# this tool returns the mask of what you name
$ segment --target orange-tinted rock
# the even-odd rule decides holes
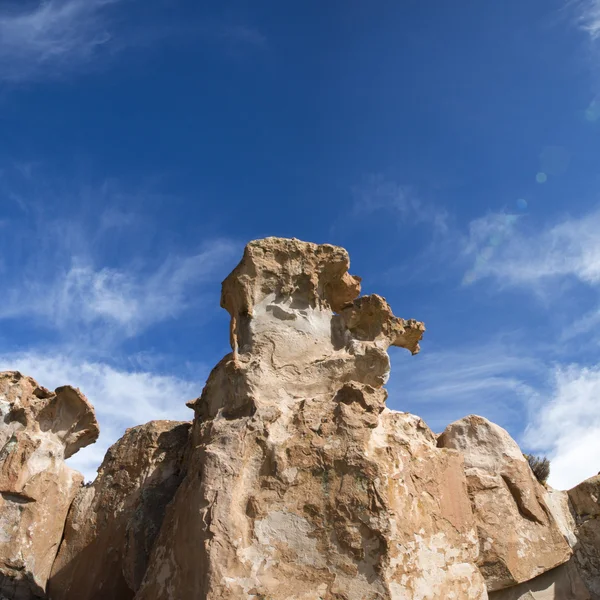
[[[52,392],[40,386],[32,379],[17,372],[0,373],[0,593],[10,600],[24,600],[44,596],[47,580],[60,543],[69,506],[83,483],[83,477],[65,464],[64,460],[81,448],[95,441],[99,432],[93,409],[79,390],[66,386]]]
[[[468,488],[476,521],[480,547],[479,565],[490,591],[503,589],[531,579],[568,561],[572,553],[568,544],[545,501],[546,490],[536,479],[517,444],[504,429],[481,417],[472,415],[449,425],[438,439],[438,446],[460,451],[464,457]]]
[[[69,512],[63,541],[54,565],[48,587],[50,600],[127,600],[133,598],[146,571],[148,557],[163,520],[165,510],[182,479],[182,462],[191,424],[172,421],[155,421],[128,430],[123,437],[110,448],[94,482],[81,489]]]
[[[575,515],[576,528],[575,533],[577,540],[575,547],[575,562],[581,576],[589,590],[592,600],[600,600],[600,474],[587,480],[567,492]]]
[[[421,323],[395,318],[385,301],[376,295],[355,301],[359,280],[348,275],[347,253],[341,248],[270,238],[249,243],[242,262],[223,283],[222,305],[231,313],[234,354],[225,357],[212,371],[201,397],[191,405],[196,413],[191,437],[186,476],[168,510],[137,600],[152,600],[268,598],[272,600],[483,599],[488,595],[476,565],[478,546],[460,453],[436,447],[436,438],[419,417],[385,409],[386,392],[382,387],[389,373],[388,346],[396,344],[416,352],[424,329]]]

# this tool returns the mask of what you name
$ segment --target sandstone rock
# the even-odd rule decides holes
[[[489,594],[489,600],[593,600],[581,579],[573,558],[567,562],[527,582]]]
[[[489,591],[499,590],[531,579],[569,560],[572,552],[545,501],[545,489],[536,479],[518,446],[505,430],[481,417],[469,416],[450,425],[438,439],[438,446],[459,450],[464,456],[468,488],[477,524],[480,547],[479,567],[484,576]]]
[[[47,581],[61,538],[68,509],[84,478],[65,464],[64,459],[96,440],[99,432],[93,409],[79,390],[66,386],[52,392],[40,386],[32,379],[17,372],[0,372],[0,593],[10,600],[25,600],[44,596]]]
[[[589,479],[570,490],[568,494],[575,514],[577,543],[575,547],[575,561],[581,576],[589,589],[592,600],[600,600],[600,475]]]
[[[156,421],[129,429],[124,436],[110,448],[94,482],[81,489],[69,512],[62,544],[54,565],[48,587],[50,600],[127,600],[133,598],[145,573],[149,554],[162,522],[165,510],[182,479],[182,460],[191,424],[172,421]]]
[[[389,374],[388,346],[397,345],[416,353],[424,328],[421,323],[395,318],[384,299],[374,295],[354,301],[359,292],[359,279],[348,275],[348,254],[338,247],[271,238],[248,244],[242,262],[223,283],[222,305],[231,313],[233,354],[225,357],[212,371],[201,397],[191,405],[195,412],[184,478],[167,513],[136,600],[230,600],[244,598],[278,600],[430,600],[446,598],[481,600],[488,596],[476,563],[479,549],[466,487],[462,455],[453,449],[436,448],[436,438],[419,417],[385,409],[386,392],[382,387]]]

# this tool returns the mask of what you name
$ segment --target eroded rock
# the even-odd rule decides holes
[[[0,372],[0,593],[10,600],[26,600],[44,597],[47,581],[61,538],[68,509],[83,482],[81,474],[67,466],[64,460],[81,448],[95,441],[99,432],[93,408],[78,390],[68,386],[59,388],[52,392],[40,386],[32,379],[17,372]]]
[[[449,425],[438,439],[438,446],[460,451],[464,457],[468,488],[476,520],[480,547],[479,566],[490,591],[498,590],[527,581],[568,561],[572,553],[569,545],[545,501],[546,491],[536,479],[518,446],[505,430],[482,417],[472,415]]]
[[[462,456],[456,450],[436,447],[436,438],[419,417],[385,409],[386,392],[382,387],[389,374],[388,346],[399,345],[415,353],[424,329],[422,323],[395,318],[385,300],[375,295],[358,299],[359,279],[348,274],[349,258],[343,249],[275,238],[249,243],[241,263],[223,283],[222,305],[232,314],[232,354],[225,357],[212,371],[201,397],[191,405],[195,412],[185,477],[169,507],[151,556],[147,573],[135,600],[227,599],[312,600],[428,600],[451,598],[463,600],[488,598],[482,576],[476,567],[478,544],[464,473]]]
[[[182,462],[191,424],[172,421],[154,421],[147,424],[128,429],[124,436],[109,449],[94,482],[81,489],[69,512],[62,544],[54,565],[48,587],[50,600],[128,600],[133,598],[146,572],[148,557],[161,525],[166,507],[171,500],[182,479]]]

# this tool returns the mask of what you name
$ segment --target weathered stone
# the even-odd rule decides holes
[[[212,371],[201,397],[191,405],[196,415],[192,430],[185,477],[167,511],[160,534],[154,546],[146,575],[135,600],[222,600],[247,598],[277,600],[430,600],[446,598],[481,600],[488,596],[476,563],[479,548],[466,486],[462,456],[452,449],[436,448],[436,438],[419,417],[386,409],[383,385],[389,374],[388,346],[395,344],[416,352],[424,329],[421,323],[395,318],[384,299],[373,295],[351,303],[359,292],[358,278],[348,275],[348,255],[339,248],[271,238],[248,244],[242,262],[223,283],[222,305],[231,313],[233,354],[225,357]]]
[[[568,562],[546,572],[527,582],[489,594],[489,600],[593,600],[581,578],[572,557]]]
[[[545,502],[553,517],[559,529],[572,549],[577,545],[576,524],[569,497],[568,492],[554,489],[550,485],[545,485]]]
[[[592,600],[600,600],[600,474],[587,480],[572,489],[568,493],[575,514],[577,543],[575,547],[575,561],[581,576],[589,589]]]
[[[171,500],[182,479],[182,461],[191,424],[172,421],[155,421],[147,424],[128,429],[123,437],[110,448],[93,483],[82,488],[69,511],[63,541],[53,567],[48,589],[51,600],[128,600],[133,598],[145,574],[148,557],[161,525],[166,507]]]
[[[505,430],[483,418],[471,415],[450,425],[438,439],[439,447],[458,449],[464,456],[468,487],[477,524],[480,547],[479,567],[484,576],[489,591],[499,590],[531,579],[569,560],[572,552],[545,501],[545,489],[536,479],[518,446]]]
[[[71,502],[83,483],[83,477],[65,464],[64,459],[97,439],[99,432],[93,409],[79,390],[66,386],[52,392],[40,386],[32,379],[17,372],[0,372],[0,593],[10,600],[26,600],[44,596],[47,581],[61,538],[67,513]]]

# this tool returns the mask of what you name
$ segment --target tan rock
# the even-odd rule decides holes
[[[25,600],[44,596],[47,581],[61,538],[68,509],[84,478],[65,464],[64,459],[97,439],[99,432],[93,408],[78,390],[67,386],[52,392],[40,386],[32,379],[17,372],[0,372],[0,594],[11,600]]]
[[[490,591],[502,589],[531,579],[569,560],[572,552],[545,501],[546,490],[536,479],[518,446],[505,430],[481,417],[472,415],[450,425],[438,439],[438,446],[460,451],[464,456],[468,487],[477,524],[480,547],[479,565]]]
[[[600,517],[600,474],[585,481],[568,491],[568,495],[576,515],[580,517]]]
[[[545,485],[545,502],[556,522],[559,529],[571,548],[573,548],[577,545],[576,526],[574,515],[569,498],[568,492],[554,489],[550,485]]]
[[[581,578],[573,558],[566,563],[548,571],[527,582],[489,594],[489,600],[593,600]]]
[[[436,600],[444,598],[481,600],[488,597],[483,580],[475,564],[479,551],[460,453],[436,447],[436,438],[419,417],[386,409],[383,385],[389,374],[388,346],[395,344],[417,352],[424,325],[396,318],[383,298],[372,296],[352,302],[359,292],[358,278],[348,275],[348,255],[340,248],[272,238],[248,244],[242,262],[223,283],[222,305],[232,314],[232,354],[225,357],[212,371],[201,397],[191,405],[196,412],[185,476],[167,513],[136,600],[225,600],[229,599],[310,600]]]
[[[575,547],[575,561],[581,576],[589,589],[592,600],[600,600],[600,474],[587,480],[572,489],[568,493],[575,514],[577,543]]]
[[[191,424],[172,421],[156,421],[129,429],[124,436],[109,449],[95,481],[81,489],[69,512],[62,544],[54,565],[48,587],[50,600],[129,600],[134,596],[146,571],[148,557],[161,525],[165,510],[182,479],[182,461]]]

